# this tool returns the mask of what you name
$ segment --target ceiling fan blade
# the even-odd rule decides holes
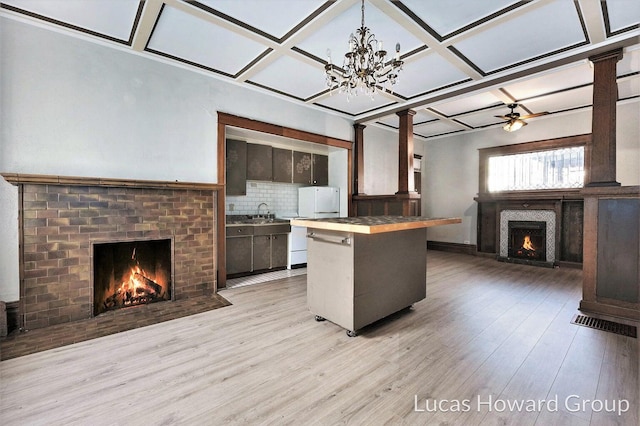
[[[523,116],[520,117],[520,119],[527,119],[541,116],[549,114],[549,112],[545,112],[536,113]]]
[[[505,120],[511,120],[512,118],[513,117],[505,116],[496,116],[498,115],[494,116],[494,117],[499,118],[501,118]]]

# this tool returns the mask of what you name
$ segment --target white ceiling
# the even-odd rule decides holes
[[[396,112],[410,108],[415,110],[414,132],[418,137],[432,138],[454,133],[501,125],[502,120],[494,116],[509,113],[505,105],[516,101],[520,106],[516,111],[525,114],[547,111],[551,114],[531,120],[542,120],[550,116],[591,106],[593,72],[587,57],[621,47],[625,56],[617,65],[620,101],[640,100],[640,0],[547,0],[525,1],[501,0],[366,0],[365,5],[365,23],[389,51],[400,41],[404,68],[392,93],[379,92],[373,100],[366,96],[358,96],[347,100],[345,95],[327,92],[323,75],[327,49],[331,50],[334,63],[346,51],[348,35],[360,26],[360,0],[11,0],[0,0],[0,13],[4,16],[21,18],[39,25],[51,25],[78,36],[108,42],[153,57],[167,59],[261,91],[348,117],[359,123],[375,123],[392,128],[399,127]]]

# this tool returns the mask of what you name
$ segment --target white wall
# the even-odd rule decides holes
[[[0,289],[0,301],[16,301],[19,297],[19,288],[17,284],[19,283],[18,254],[18,192],[16,187],[6,182],[4,179],[0,178]]]
[[[347,140],[352,140],[353,127],[350,120],[225,82],[209,75],[151,59],[144,54],[136,54],[0,17],[0,95],[0,172],[134,179],[195,181],[215,183],[217,178],[217,111],[223,112]],[[17,189],[3,182],[0,192],[3,207],[0,211],[0,271],[0,299],[8,301],[18,300],[16,223]]]
[[[334,149],[329,152],[329,173],[328,180],[329,186],[338,187],[340,190],[340,216],[347,217],[348,213],[349,202],[348,198],[349,188],[351,184],[348,179],[348,151],[345,149]]]
[[[463,217],[463,224],[428,228],[428,240],[457,243],[476,244],[477,205],[473,198],[477,195],[479,178],[478,149],[487,147],[505,145],[583,134],[591,132],[591,109],[564,115],[529,121],[527,126],[514,133],[505,132],[500,127],[442,138],[426,142],[416,142],[416,152],[424,155],[422,165],[422,215],[434,217],[455,216]],[[640,133],[638,123],[640,115],[640,102],[618,104],[617,121],[617,180],[623,185],[640,185]]]
[[[374,126],[367,126],[364,130],[364,143],[363,147],[364,155],[364,183],[359,182],[359,192],[363,192],[367,195],[384,195],[395,194],[398,190],[398,132],[388,130]]]

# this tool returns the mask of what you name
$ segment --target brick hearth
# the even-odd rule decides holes
[[[119,181],[73,178],[71,183],[31,182],[35,179],[8,178],[5,174],[5,179],[19,185],[22,248],[21,265],[21,325],[29,330],[92,317],[92,243],[99,242],[128,241],[143,239],[171,238],[173,242],[174,276],[174,301],[214,293],[216,274],[216,228],[215,223],[216,187],[212,185],[180,184],[174,188],[142,181],[129,181],[120,186]]]

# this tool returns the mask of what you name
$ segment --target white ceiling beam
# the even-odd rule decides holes
[[[244,81],[248,80],[266,68],[272,63],[284,55],[290,56],[307,64],[317,68],[321,73],[323,69],[323,65],[310,58],[291,49],[309,36],[317,31],[348,9],[359,0],[346,0],[336,2],[282,43],[272,47],[273,52],[263,58],[253,66],[237,77],[236,81]]]
[[[428,48],[428,49],[405,59],[405,64],[409,65],[413,62],[435,52],[456,68],[473,80],[478,80],[483,76],[447,48],[448,43],[442,43],[418,25],[418,23],[406,16],[402,11],[385,0],[369,0],[372,4],[395,21],[414,36],[423,42]]]
[[[133,38],[132,47],[134,51],[142,52],[147,45],[156,22],[157,22],[163,4],[163,0],[147,0],[144,5],[140,19]]]
[[[583,15],[586,28],[591,43],[599,43],[605,41],[606,39],[605,27],[602,14],[601,4],[601,0],[577,0],[577,2]]]

